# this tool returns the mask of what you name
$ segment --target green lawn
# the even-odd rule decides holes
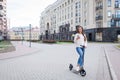
[[[118,48],[120,48],[120,45],[117,45]]]
[[[1,50],[8,47],[12,45],[10,42],[11,41],[0,41],[0,50]]]
[[[72,44],[74,42],[57,42],[57,44]]]

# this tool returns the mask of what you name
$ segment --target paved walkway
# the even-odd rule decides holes
[[[103,47],[98,44],[93,43],[89,43],[88,46],[87,50],[86,48],[85,59],[85,66],[84,66],[87,72],[87,74],[85,77],[81,77],[79,74],[77,75],[69,71],[68,67],[71,62],[74,66],[76,66],[77,58],[78,58],[78,54],[76,53],[74,44],[42,44],[32,43],[32,48],[29,48],[27,42],[23,43],[23,45],[20,44],[22,43],[13,42],[13,43],[16,47],[17,48],[15,52],[11,53],[7,53],[2,55],[0,55],[0,80],[111,80],[109,74],[108,67],[104,53]],[[27,54],[27,56],[25,56],[15,57],[17,54],[17,56],[20,54]],[[7,58],[13,56],[14,58]],[[4,59],[5,58],[7,59]]]
[[[111,64],[112,69],[113,68],[115,75],[114,77],[118,78],[115,80],[120,80],[120,61],[119,63],[120,59],[120,49],[117,49],[115,46],[117,45],[106,45],[105,47],[107,51],[108,56]]]
[[[12,52],[2,53],[0,55],[0,60],[5,59],[16,57],[23,56],[24,55],[28,55],[33,53],[41,51],[39,50],[41,49],[34,47],[29,47],[29,43],[23,42],[23,44],[19,41],[20,42],[15,41],[17,42],[12,42],[13,46],[15,46],[16,50]]]

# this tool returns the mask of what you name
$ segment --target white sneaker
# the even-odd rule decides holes
[[[80,67],[78,65],[76,68],[76,71],[79,71],[80,69]]]

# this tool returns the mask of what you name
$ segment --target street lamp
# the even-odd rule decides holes
[[[29,34],[29,43],[30,41],[29,47],[31,47],[31,24],[29,24],[30,31]]]
[[[21,28],[21,33],[22,31],[21,35],[22,33],[22,45],[23,43],[23,39],[24,41],[23,34],[23,28]]]

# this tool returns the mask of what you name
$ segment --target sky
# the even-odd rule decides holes
[[[7,0],[7,16],[10,24],[10,28],[14,27],[29,26],[27,25],[32,24],[33,28],[34,27],[38,26],[39,28],[40,15],[42,11],[44,11],[45,8],[49,5],[55,2],[56,1],[58,0]]]

